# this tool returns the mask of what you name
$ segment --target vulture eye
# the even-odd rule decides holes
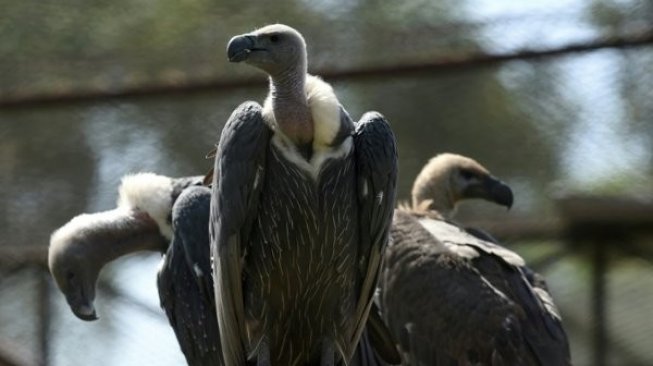
[[[75,277],[75,276],[74,272],[67,272],[66,274],[66,278],[68,281],[72,281]]]
[[[475,179],[475,174],[472,172],[468,170],[464,170],[464,169],[460,171],[461,176],[466,180],[472,180],[474,177]]]
[[[270,41],[273,43],[275,43],[279,41],[279,36],[275,34],[270,36]]]

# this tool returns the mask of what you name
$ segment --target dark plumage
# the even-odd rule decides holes
[[[236,109],[223,129],[215,161],[211,210],[211,234],[217,310],[225,365],[243,365],[246,359],[254,359],[261,365],[331,365],[351,358],[367,320],[387,238],[394,201],[396,174],[396,154],[394,137],[385,119],[377,113],[367,113],[356,126],[339,103],[329,85],[315,77],[307,76],[305,43],[300,34],[288,26],[274,25],[231,39],[228,49],[230,60],[247,62],[270,74],[270,94],[263,107],[249,101]]]
[[[99,213],[79,215],[53,233],[50,245],[49,260],[50,269],[60,289],[65,296],[74,314],[85,321],[97,319],[93,302],[97,277],[104,265],[121,256],[142,250],[159,251],[165,254],[158,276],[158,285],[160,300],[189,366],[221,365],[220,343],[214,303],[213,286],[209,256],[208,222],[209,218],[210,189],[199,186],[202,177],[194,177],[174,179],[152,174],[140,174],[124,178],[120,190],[119,208]]]
[[[113,210],[77,216],[53,234],[50,249],[50,268],[55,279],[75,315],[84,320],[96,320],[94,298],[97,276],[105,264],[121,256],[142,250],[159,251],[164,253],[157,284],[161,303],[189,365],[222,365],[217,319],[215,311],[213,285],[210,263],[209,221],[210,189],[198,186],[201,177],[173,178],[150,174],[140,174],[124,178],[120,190],[119,207]],[[350,365],[370,366],[385,365],[375,352],[379,352],[388,359],[399,359],[391,351],[396,352],[387,339],[369,339],[366,332],[361,339],[359,349]],[[377,329],[382,322],[377,312],[369,318],[373,328]],[[373,337],[387,337],[382,330],[372,331]]]
[[[158,275],[158,288],[161,305],[164,309],[187,361],[190,366],[201,366],[222,365],[218,326],[216,317],[213,285],[209,252],[209,236],[208,231],[210,196],[210,188],[194,186],[184,190],[172,208],[173,239],[166,253]]]
[[[417,178],[413,191],[413,206],[396,210],[391,234],[392,242],[386,252],[383,274],[380,283],[382,308],[389,327],[399,341],[405,365],[570,365],[569,345],[557,311],[541,277],[537,280],[517,254],[489,241],[489,236],[476,236],[445,220],[452,214],[458,201],[469,197],[482,198],[508,206],[512,205],[512,194],[507,186],[491,176],[488,171],[473,160],[456,155],[444,154],[431,160]]]

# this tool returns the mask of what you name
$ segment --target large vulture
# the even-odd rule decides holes
[[[214,261],[216,305],[225,364],[229,366],[240,366],[249,361],[262,365],[332,365],[350,360],[367,321],[392,218],[396,179],[396,152],[394,136],[383,116],[374,112],[366,113],[356,125],[340,104],[330,85],[318,78],[307,74],[307,57],[305,41],[298,31],[277,23],[231,39],[227,50],[230,61],[247,63],[269,74],[269,94],[263,106],[253,102],[245,102],[233,112],[222,132],[215,161],[211,209],[211,251]]]
[[[49,264],[51,273],[75,315],[84,320],[97,320],[94,303],[97,278],[102,268],[108,263],[120,257],[138,251],[155,251],[164,253],[157,281],[160,302],[169,320],[188,365],[195,366],[222,365],[219,337],[209,256],[210,246],[209,235],[210,189],[200,186],[201,177],[172,178],[147,173],[124,177],[119,190],[118,208],[108,211],[77,216],[52,234],[49,251]],[[350,365],[355,366],[386,365],[379,355],[398,364],[398,355],[384,352],[396,352],[392,345],[378,343],[367,335],[383,334],[370,329],[362,337],[356,354]],[[378,311],[371,314],[374,320],[371,324],[375,326],[382,323]]]
[[[119,193],[118,208],[104,212],[78,215],[52,234],[49,250],[49,267],[54,278],[74,314],[85,321],[97,319],[94,303],[96,281],[103,266],[116,258],[138,251],[147,250],[165,253],[158,275],[158,287],[161,305],[164,309],[188,364],[194,366],[222,365],[210,263],[208,228],[210,197],[210,189],[199,186],[202,177],[194,177],[174,179],[154,174],[139,174],[123,178]]]
[[[519,255],[494,243],[489,235],[476,230],[473,234],[448,221],[459,201],[470,198],[480,198],[510,207],[513,199],[510,188],[495,178],[483,167],[472,159],[452,154],[442,154],[432,159],[417,177],[412,192],[412,206],[396,209],[391,233],[392,241],[386,252],[384,267],[380,282],[380,298],[385,320],[399,343],[404,365],[529,365],[552,366],[571,364],[567,338],[559,315],[542,278],[527,268]]]

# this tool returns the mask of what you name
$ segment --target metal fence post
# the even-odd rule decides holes
[[[593,301],[592,305],[593,315],[593,336],[594,360],[593,365],[598,366],[603,366],[607,365],[608,345],[606,341],[607,337],[606,304],[606,272],[608,269],[607,249],[605,244],[602,240],[594,246],[592,265],[592,293]]]

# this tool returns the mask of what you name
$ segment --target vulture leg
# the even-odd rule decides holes
[[[335,362],[334,357],[334,348],[333,341],[326,339],[325,339],[322,344],[321,366],[334,366]]]

